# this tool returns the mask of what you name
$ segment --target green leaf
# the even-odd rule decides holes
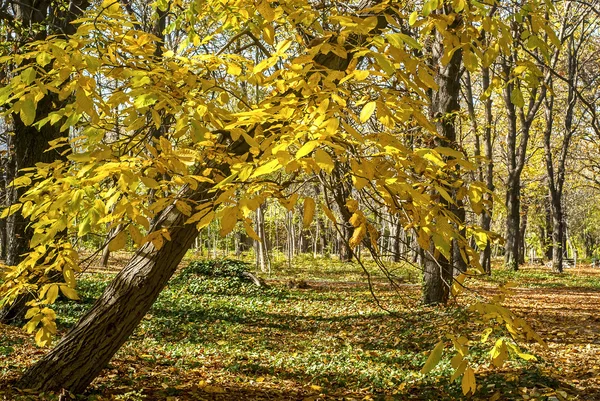
[[[510,98],[512,103],[516,106],[520,108],[524,107],[525,103],[521,90],[517,87],[515,86],[511,92],[511,94]]]
[[[45,52],[40,52],[36,57],[36,61],[39,65],[43,67],[50,63],[52,60],[52,59],[51,55]]]
[[[23,100],[19,102],[19,108],[20,106],[19,115],[21,120],[26,127],[32,125],[35,120],[36,114],[36,106],[33,100],[29,96]]]
[[[442,354],[444,347],[444,343],[441,341],[436,344],[436,345],[430,354],[425,364],[421,370],[421,374],[426,374],[432,371],[437,365],[441,361]]]
[[[34,68],[30,67],[26,69],[20,74],[22,80],[25,84],[29,85],[35,80],[36,76],[36,72]]]

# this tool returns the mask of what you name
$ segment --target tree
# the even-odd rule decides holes
[[[3,162],[6,172],[5,190],[8,206],[18,203],[25,188],[7,185],[12,181],[21,177],[23,170],[33,168],[39,163],[51,163],[62,158],[59,153],[48,149],[48,143],[64,135],[59,125],[47,125],[38,129],[30,125],[34,117],[45,118],[57,105],[65,103],[57,94],[50,94],[43,97],[33,109],[31,103],[25,102],[18,113],[12,113],[9,119],[12,124],[12,132],[7,135],[7,159]],[[72,1],[68,3],[61,1],[42,1],[27,0],[2,2],[3,11],[0,15],[0,19],[6,23],[10,30],[4,37],[17,49],[33,41],[44,40],[50,35],[68,35],[74,33],[75,27],[72,23],[87,8],[89,3],[83,0]],[[18,264],[29,249],[29,243],[33,235],[28,219],[20,214],[12,214],[6,222],[6,244],[4,244],[6,255],[6,263],[13,266]],[[23,318],[26,309],[25,305],[32,297],[23,295],[0,311],[0,320],[7,322]],[[35,67],[29,67],[21,71],[23,82],[27,83],[36,78]],[[40,68],[46,68],[48,64],[41,56],[38,62]],[[11,65],[7,64],[3,75],[8,76]],[[45,281],[44,276],[39,279]]]
[[[240,219],[251,237],[251,216],[268,198],[275,198],[290,211],[300,197],[285,182],[332,172],[337,162],[349,166],[343,177],[353,184],[343,205],[352,229],[349,248],[363,245],[377,255],[377,229],[361,206],[360,197],[381,203],[437,260],[450,261],[452,244],[457,241],[464,259],[477,269],[477,255],[461,232],[486,237],[477,226],[463,227],[451,205],[458,200],[480,209],[484,190],[482,184],[467,184],[457,172],[476,169],[454,146],[454,116],[459,92],[453,74],[460,70],[461,57],[469,57],[468,68],[479,66],[472,45],[481,12],[489,12],[462,2],[453,6],[432,1],[408,20],[420,32],[411,37],[403,32],[407,25],[395,5],[366,2],[350,13],[344,4],[322,13],[307,3],[303,6],[262,2],[253,13],[253,2],[235,4],[171,2],[173,9],[183,9],[165,30],[185,29],[186,39],[157,58],[157,37],[141,30],[115,1],[107,0],[84,16],[75,34],[29,45],[20,59],[19,72],[25,72],[41,53],[49,66],[27,83],[15,78],[0,93],[0,103],[12,114],[23,111],[37,130],[61,121],[61,130],[71,129],[74,135],[51,141],[51,148],[66,153],[68,160],[39,165],[13,185],[29,187],[16,206],[6,209],[6,214],[18,212],[29,218],[34,232],[27,258],[8,272],[0,290],[8,301],[24,291],[36,291],[26,326],[40,344],[46,344],[55,330],[53,304],[59,292],[76,299],[77,253],[68,238],[57,234],[65,230],[80,237],[110,227],[124,227],[110,242],[112,250],[123,248],[129,236],[140,248],[93,306],[50,352],[26,372],[19,383],[26,388],[83,391],[127,339],[157,297],[201,229],[217,218],[220,222],[220,235],[230,234]],[[447,301],[453,264],[448,262],[440,275],[436,267],[428,271],[437,290],[425,301],[435,303]],[[66,100],[46,117],[35,120],[35,110],[44,95],[40,87],[57,91]],[[65,283],[35,283],[30,274],[54,270],[62,273]],[[436,37],[427,63],[418,53],[432,31]],[[422,147],[406,148],[405,136],[417,131]],[[118,84],[109,94],[98,90],[97,80],[110,80]],[[113,141],[105,140],[117,125],[123,134]],[[326,204],[322,210],[334,224],[338,220]],[[431,119],[421,112],[423,105],[430,105]],[[247,96],[250,84],[261,96]],[[160,1],[157,5],[163,12],[168,5]],[[458,43],[462,51],[448,45]]]

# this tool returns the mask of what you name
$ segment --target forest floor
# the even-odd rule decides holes
[[[419,373],[433,346],[449,332],[469,336],[472,362],[476,366],[477,392],[470,400],[600,400],[600,270],[582,266],[557,276],[542,266],[525,266],[519,273],[496,269],[491,278],[472,279],[466,284],[483,296],[495,295],[499,283],[513,281],[518,285],[505,304],[529,322],[548,344],[546,348],[533,344],[521,344],[521,349],[537,356],[537,361],[510,360],[502,369],[491,369],[489,361],[490,344],[481,344],[477,326],[464,307],[426,308],[419,305],[419,271],[399,267],[395,272],[404,284],[393,290],[381,275],[374,272],[372,289],[379,303],[375,302],[360,266],[304,257],[295,261],[293,268],[277,266],[278,275],[267,279],[270,288],[263,289],[233,280],[196,277],[172,281],[132,337],[79,400],[305,400],[447,400],[462,399],[460,380],[451,381],[450,352],[445,353],[441,363],[427,377]],[[35,346],[32,338],[17,327],[0,325],[0,400],[56,400],[58,395],[21,392],[11,386],[22,371],[47,351]],[[79,279],[80,302],[59,301],[56,306],[60,334],[65,332],[102,291],[115,272],[91,269]],[[289,280],[305,280],[309,288],[288,288]],[[457,303],[463,306],[473,297],[465,297]]]

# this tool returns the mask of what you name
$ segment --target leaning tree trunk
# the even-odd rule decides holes
[[[19,387],[45,391],[65,389],[77,393],[83,391],[100,372],[131,334],[157,298],[198,234],[196,226],[183,224],[187,218],[172,205],[164,211],[153,225],[152,230],[168,229],[171,240],[165,243],[162,248],[156,249],[151,243],[147,243],[138,250],[124,269],[119,273],[92,307],[59,342],[56,347],[25,372],[18,383]],[[363,44],[368,35],[348,37],[346,43],[348,54],[345,59],[331,52],[327,54],[319,53],[313,58],[318,65],[345,72],[354,56],[350,50]],[[209,196],[214,196],[209,185],[200,185],[189,197],[192,202],[201,202]],[[232,145],[229,149],[231,153],[242,155],[248,151],[249,145],[242,140]],[[372,33],[386,24],[385,18],[381,17],[377,26]],[[215,166],[220,167],[222,175],[229,176],[229,169],[225,166]]]
[[[92,307],[67,334],[59,342],[56,347],[26,371],[18,383],[18,387],[39,390],[55,390],[66,389],[75,393],[82,392],[100,372],[133,332],[141,320],[151,307],[170,278],[176,270],[186,252],[191,246],[198,233],[195,225],[185,225],[186,216],[179,212],[173,205],[162,213],[153,230],[168,229],[171,237],[160,249],[156,249],[152,243],[147,243],[138,250],[123,270],[119,273]],[[201,201],[202,190],[196,190],[192,196],[192,201]]]

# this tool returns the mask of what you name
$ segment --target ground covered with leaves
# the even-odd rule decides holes
[[[423,376],[420,371],[434,345],[448,333],[459,331],[468,335],[473,327],[472,318],[465,309],[455,304],[445,308],[426,308],[419,305],[419,273],[408,268],[396,270],[402,285],[392,289],[382,277],[375,275],[370,289],[359,266],[303,257],[292,268],[282,269],[277,277],[267,278],[268,287],[256,287],[239,273],[246,268],[238,264],[220,265],[197,263],[181,271],[170,283],[136,332],[80,400],[169,400],[444,400],[463,399],[460,380],[451,381],[450,352],[430,375]],[[535,362],[511,361],[501,369],[492,369],[489,362],[489,350],[472,337],[472,358],[477,366],[477,393],[469,398],[475,400],[600,400],[600,269],[580,267],[556,276],[542,267],[529,266],[516,273],[496,270],[492,277],[468,281],[468,285],[483,295],[494,295],[498,283],[512,281],[518,284],[506,304],[527,320],[546,341],[547,347],[523,344],[523,348],[537,357]],[[13,400],[58,399],[57,394],[30,394],[11,387],[22,371],[46,351],[35,346],[32,339],[17,327],[2,325],[0,329],[0,399]],[[102,291],[115,273],[89,271],[78,284],[82,302],[61,301],[57,309],[61,333],[65,332]]]

